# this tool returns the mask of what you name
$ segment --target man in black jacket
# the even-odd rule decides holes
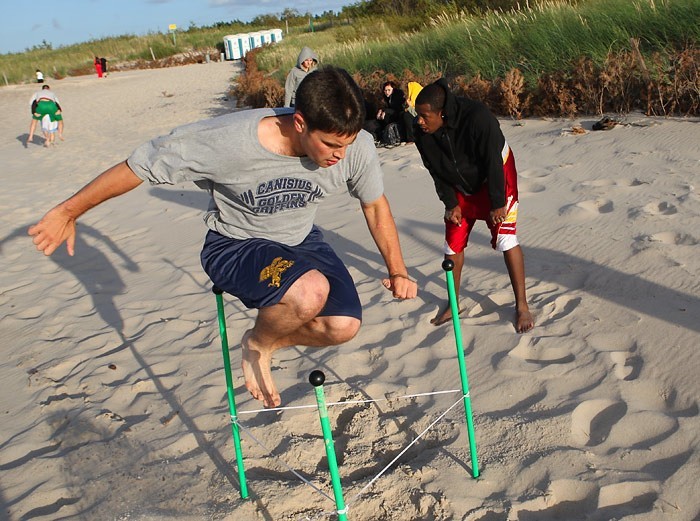
[[[518,200],[515,161],[497,120],[485,105],[474,100],[458,98],[452,94],[444,78],[422,89],[416,100],[416,144],[424,164],[433,178],[438,196],[445,206],[445,258],[454,261],[455,290],[458,300],[464,253],[470,233],[477,220],[485,220],[491,232],[493,248],[503,252],[516,302],[516,330],[521,333],[531,330],[535,325],[527,303],[523,254],[516,235]],[[452,319],[449,304],[430,322],[437,325]]]

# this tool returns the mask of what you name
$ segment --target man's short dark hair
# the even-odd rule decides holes
[[[295,97],[295,110],[302,114],[309,130],[318,130],[343,136],[356,135],[363,127],[365,116],[364,99],[360,89],[348,72],[340,68],[329,66],[324,66],[305,76],[298,88]]]
[[[422,89],[416,98],[415,105],[422,105],[426,104],[430,106],[431,111],[436,112],[444,108],[446,95],[444,88],[436,83],[431,83]]]
[[[51,88],[50,87],[48,84],[44,84],[42,87],[42,90],[46,90]]]

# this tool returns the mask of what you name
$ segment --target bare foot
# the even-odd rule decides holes
[[[534,320],[528,308],[524,310],[520,310],[516,312],[516,329],[518,333],[524,333],[529,331],[534,328]]]
[[[281,399],[273,381],[270,370],[271,364],[271,353],[252,345],[250,341],[251,330],[248,330],[244,335],[241,342],[242,348],[242,367],[245,379],[246,387],[254,398],[263,402],[266,408],[278,407],[281,403]]]
[[[438,326],[452,320],[452,313],[450,305],[447,305],[447,307],[443,308],[434,318],[430,320],[430,323],[436,326]],[[460,314],[465,310],[461,309],[457,313]]]

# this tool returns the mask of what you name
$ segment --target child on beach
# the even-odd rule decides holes
[[[55,144],[55,137],[57,133],[58,129],[58,121],[52,121],[48,114],[42,118],[41,122],[42,132],[44,136],[45,140],[44,146],[49,147]]]

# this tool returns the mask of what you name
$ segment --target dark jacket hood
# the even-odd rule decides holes
[[[459,110],[457,98],[452,92],[446,79],[445,78],[441,78],[434,82],[445,90],[445,104],[443,108],[443,114],[446,120],[446,126],[451,129],[456,129],[458,125],[458,116]]]

